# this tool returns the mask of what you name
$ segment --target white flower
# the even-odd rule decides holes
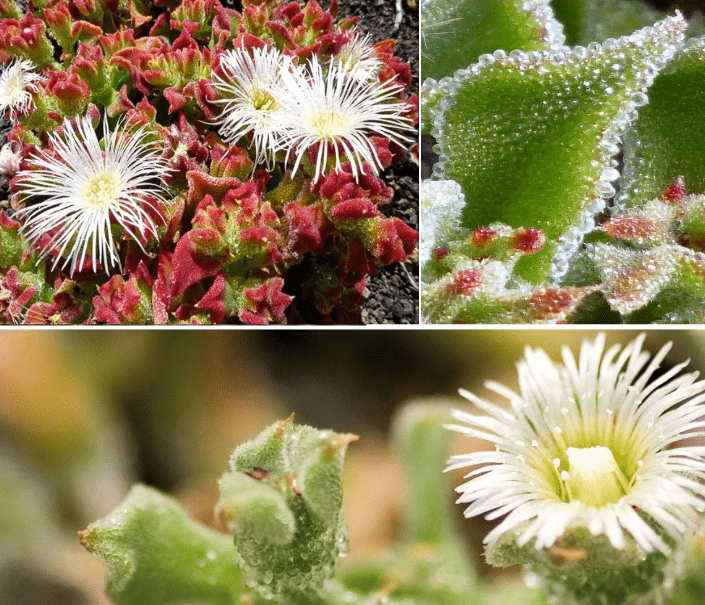
[[[410,140],[398,133],[411,127],[411,121],[402,115],[406,108],[396,97],[403,87],[393,82],[363,81],[348,76],[338,63],[331,61],[326,75],[314,54],[307,70],[300,66],[282,73],[283,88],[280,92],[283,109],[281,113],[281,138],[287,151],[286,162],[292,153],[296,156],[292,177],[296,173],[306,151],[311,146],[318,144],[314,181],[326,170],[330,145],[335,155],[335,169],[340,170],[342,153],[346,156],[351,165],[352,174],[357,178],[358,171],[364,173],[363,162],[367,162],[376,173],[382,166],[370,137],[374,135],[384,136],[397,143]]]
[[[370,80],[376,75],[382,63],[376,58],[374,50],[370,43],[371,39],[369,35],[363,37],[358,30],[352,34],[350,41],[342,46],[339,52],[335,57],[342,71],[348,75],[362,81]]]
[[[45,151],[31,158],[33,167],[19,174],[18,192],[38,200],[19,210],[24,222],[22,230],[30,240],[36,240],[46,233],[52,235],[42,256],[48,255],[52,247],[59,247],[59,252],[53,266],[65,255],[64,269],[70,262],[70,273],[81,267],[90,248],[93,270],[98,260],[107,272],[110,266],[121,265],[111,226],[116,223],[141,246],[137,234],[144,236],[147,232],[157,235],[153,221],[145,207],[156,206],[155,201],[165,202],[165,189],[160,181],[169,171],[168,161],[145,143],[146,130],[141,128],[129,134],[120,130],[121,123],[111,133],[106,114],[103,124],[103,150],[89,117],[77,118],[74,125],[68,118],[63,125],[63,136],[49,134],[53,155]]]
[[[19,144],[14,141],[4,144],[0,150],[0,174],[12,176],[18,172],[20,167],[21,155],[19,151]]]
[[[38,89],[35,83],[41,79],[40,75],[33,72],[35,68],[32,62],[28,60],[17,60],[0,71],[0,113],[10,109],[10,119],[15,120],[18,113],[27,113],[32,106],[32,96],[30,91],[36,92]]]
[[[251,55],[247,50],[239,48],[227,52],[220,56],[220,64],[227,80],[215,74],[213,82],[215,89],[222,98],[214,102],[224,105],[218,124],[222,124],[221,133],[227,143],[234,143],[247,134],[251,132],[257,163],[265,163],[271,170],[278,141],[278,115],[275,110],[281,109],[281,104],[276,100],[274,92],[280,85],[280,72],[288,67],[291,60],[274,48],[254,48]]]
[[[447,470],[476,466],[466,477],[468,481],[456,489],[462,494],[457,502],[470,503],[464,514],[468,517],[487,513],[487,519],[506,518],[486,536],[485,543],[492,544],[506,532],[516,533],[519,546],[534,540],[536,548],[548,548],[571,527],[586,527],[594,535],[605,535],[616,550],[626,548],[625,532],[646,552],[670,551],[660,533],[679,541],[686,531],[699,527],[705,489],[700,481],[705,477],[705,447],[676,445],[686,437],[703,435],[705,381],[697,381],[697,372],[679,375],[688,361],[654,377],[671,344],[664,347],[647,366],[650,355],[641,351],[644,334],[622,349],[616,345],[604,353],[604,333],[593,342],[584,342],[578,363],[567,349],[563,349],[563,365],[553,363],[543,351],[526,348],[525,359],[518,364],[520,395],[494,382],[485,386],[510,400],[512,409],[506,410],[462,390],[461,394],[487,413],[487,417],[456,410],[452,415],[463,424],[449,426],[452,430],[495,443],[496,451],[471,453],[452,457]],[[659,531],[645,520],[649,517]]]

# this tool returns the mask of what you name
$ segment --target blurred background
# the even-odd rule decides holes
[[[456,392],[459,386],[493,399],[481,384],[491,378],[516,389],[515,365],[526,345],[543,347],[555,360],[564,344],[577,354],[581,340],[595,336],[592,330],[326,330],[270,331],[125,331],[3,332],[0,336],[0,605],[57,605],[108,604],[103,594],[104,568],[79,546],[76,532],[111,511],[124,497],[133,482],[144,482],[176,497],[195,519],[214,526],[213,507],[217,498],[217,480],[227,466],[231,450],[273,422],[295,413],[296,422],[360,435],[361,439],[349,448],[345,476],[345,514],[351,533],[351,558],[377,556],[400,536],[404,494],[403,470],[387,437],[395,411],[412,399],[453,398],[463,405]],[[705,370],[705,331],[650,330],[645,346],[654,353],[669,339],[675,343],[663,369],[691,357],[690,369]],[[463,521],[460,506],[455,508],[469,550],[484,575],[494,572],[481,567],[481,541],[487,530],[482,521]],[[607,341],[627,344],[637,332],[611,329]],[[455,447],[458,452],[488,445],[460,438]]]

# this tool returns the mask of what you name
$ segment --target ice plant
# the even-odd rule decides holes
[[[432,211],[434,222],[441,214],[446,227],[438,230],[430,247],[443,247],[451,252],[442,264],[431,257],[422,268],[422,311],[430,323],[527,322],[537,317],[525,299],[524,313],[517,312],[517,298],[528,291],[555,287],[575,301],[551,319],[576,323],[702,323],[705,294],[702,259],[690,253],[690,245],[643,251],[644,244],[604,247],[606,238],[601,228],[609,215],[625,217],[636,208],[655,200],[681,175],[691,195],[705,194],[705,160],[699,150],[705,146],[705,130],[696,116],[705,112],[705,36],[695,13],[656,13],[640,1],[612,0],[605,7],[593,0],[424,0],[421,7],[424,37],[422,103],[423,130],[436,144],[432,181],[455,181],[463,196],[463,206],[451,216],[442,203]],[[542,251],[506,266],[511,275],[506,287],[492,296],[458,296],[443,300],[437,281],[462,269],[468,262],[468,238],[472,232],[499,224],[541,230],[547,239]],[[576,288],[583,288],[583,297],[573,297]],[[490,249],[490,258],[503,260]]]
[[[327,172],[329,154],[335,154],[334,171],[340,171],[342,162],[346,159],[355,178],[372,170],[376,175],[383,167],[372,139],[375,134],[398,144],[411,140],[399,132],[411,127],[411,121],[404,115],[406,108],[397,98],[403,87],[395,82],[364,81],[349,75],[347,69],[337,61],[331,59],[326,72],[316,56],[306,65],[282,74],[283,86],[280,93],[283,108],[281,117],[282,147],[287,149],[286,162],[292,154],[295,158],[292,174],[296,174],[307,151],[315,145],[315,170],[314,181]]]
[[[275,92],[281,85],[280,72],[290,68],[291,60],[273,47],[253,48],[251,53],[242,48],[227,51],[220,56],[220,68],[223,73],[222,77],[216,73],[213,80],[214,86],[220,97],[216,102],[223,105],[218,123],[222,125],[220,131],[227,143],[236,143],[248,133],[252,133],[252,143],[258,163],[265,163],[271,170],[278,141],[280,114],[276,111],[282,107],[275,97]]]
[[[106,271],[121,264],[112,226],[116,224],[142,248],[142,238],[157,234],[153,217],[160,203],[167,203],[168,194],[162,182],[170,170],[168,161],[145,142],[147,132],[143,127],[130,133],[120,122],[111,132],[106,114],[103,121],[102,147],[90,118],[86,117],[63,121],[62,134],[49,134],[50,150],[30,158],[30,168],[18,174],[18,191],[26,197],[26,206],[19,211],[24,220],[22,229],[30,240],[37,242],[47,234],[49,241],[41,241],[42,257],[52,254],[58,248],[53,266],[57,266],[61,258],[65,258],[62,268],[70,265],[69,274],[82,268],[89,252],[92,269],[96,272],[98,262]]]
[[[0,70],[0,113],[9,110],[10,119],[15,120],[18,114],[26,114],[32,106],[32,92],[37,92],[37,82],[41,79],[40,75],[34,72],[35,67],[30,60],[16,60]]]
[[[367,556],[359,563],[338,560],[348,554],[348,532],[343,516],[343,465],[346,449],[358,436],[293,424],[291,419],[275,423],[255,438],[234,449],[229,467],[218,483],[220,494],[215,513],[232,532],[228,537],[191,520],[177,501],[145,485],[136,485],[114,511],[79,533],[81,543],[107,566],[106,593],[116,605],[176,605],[187,602],[220,605],[251,601],[280,605],[315,603],[322,605],[388,603],[392,605],[466,604],[473,587],[472,572],[456,538],[447,531],[453,525],[440,471],[448,440],[437,410],[429,406],[408,407],[396,420],[396,440],[407,463],[413,492],[403,547],[376,561]],[[425,461],[420,473],[411,462]],[[385,578],[394,572],[394,584]]]
[[[578,361],[564,348],[562,364],[553,363],[543,351],[526,349],[525,359],[518,364],[520,393],[490,381],[486,387],[511,401],[509,411],[465,391],[460,393],[488,415],[478,415],[456,410],[452,416],[461,423],[447,426],[454,431],[494,443],[496,450],[451,456],[447,469],[471,468],[465,483],[458,487],[459,503],[468,504],[465,517],[486,514],[487,519],[504,519],[485,537],[488,561],[501,565],[527,561],[545,580],[549,593],[562,595],[563,602],[619,602],[620,586],[639,577],[643,602],[656,602],[665,577],[672,583],[666,556],[679,549],[687,534],[703,525],[700,514],[705,508],[705,447],[679,443],[685,439],[705,435],[705,381],[698,381],[698,372],[680,374],[688,361],[662,373],[658,372],[671,344],[664,346],[649,363],[650,355],[642,350],[644,334],[622,349],[617,345],[605,350],[605,334],[584,343]]]
[[[1,112],[15,118],[5,128],[10,146],[0,154],[0,174],[8,185],[0,214],[0,281],[14,269],[23,288],[11,290],[29,309],[22,321],[61,323],[250,323],[360,323],[368,280],[385,266],[408,262],[414,274],[417,232],[397,216],[386,216],[398,205],[413,207],[414,187],[394,189],[376,174],[380,165],[391,170],[385,178],[414,172],[418,156],[410,140],[400,149],[401,136],[387,137],[366,123],[360,136],[366,156],[361,159],[337,146],[341,162],[314,170],[316,145],[306,145],[282,132],[282,124],[298,114],[288,108],[296,92],[281,93],[281,74],[316,63],[325,69],[339,55],[367,71],[373,59],[379,63],[369,82],[354,84],[350,71],[336,83],[368,99],[370,89],[384,108],[371,112],[384,125],[393,120],[400,130],[416,124],[418,108],[410,65],[393,54],[394,41],[358,37],[357,18],[340,15],[338,1],[243,0],[238,2],[215,0],[134,1],[100,0],[20,3],[0,2],[0,60],[36,65],[41,81],[27,72],[12,89],[29,97],[31,104]],[[400,34],[411,41],[401,48],[412,53],[416,35],[414,8],[410,5]],[[96,127],[102,115],[109,116],[111,134],[79,133],[88,116]],[[293,156],[308,156],[294,173],[285,161],[287,146]],[[403,287],[413,316],[415,296],[407,279]],[[390,307],[369,320],[397,320]],[[125,134],[112,133],[116,124],[125,124]],[[110,165],[113,154],[123,154],[123,160]],[[351,107],[366,102],[345,97]],[[396,190],[404,197],[391,205]],[[0,313],[0,322],[17,319]],[[361,142],[348,145],[355,153]]]

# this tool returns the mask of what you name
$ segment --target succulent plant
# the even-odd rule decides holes
[[[404,158],[417,122],[417,96],[409,95],[411,68],[394,55],[392,39],[374,43],[360,33],[354,17],[339,18],[336,0],[325,10],[314,0],[304,4],[274,0],[244,0],[241,12],[224,6],[217,0],[87,0],[83,2],[40,0],[23,7],[9,0],[0,3],[0,104],[12,124],[0,156],[0,171],[9,184],[9,198],[0,214],[0,321],[18,323],[285,323],[289,322],[358,323],[362,291],[379,266],[407,260],[416,247],[417,232],[398,218],[386,218],[378,207],[391,202],[394,195],[379,173]],[[311,310],[304,318],[293,296],[305,299]]]
[[[427,322],[493,323],[554,322],[593,323],[702,322],[705,300],[704,257],[700,248],[701,194],[705,192],[702,115],[705,86],[705,37],[697,37],[703,16],[688,14],[692,28],[682,14],[663,15],[638,1],[508,0],[495,3],[458,0],[425,0],[422,5],[422,132],[434,136],[438,156],[431,179],[422,183],[422,311]],[[483,36],[466,35],[482,28]]]
[[[440,424],[448,409],[421,405],[408,408],[397,419],[396,440],[409,467],[410,489],[406,536],[398,548],[382,557],[338,567],[338,560],[348,554],[347,528],[342,515],[343,462],[347,447],[357,436],[293,424],[292,418],[273,424],[254,439],[235,448],[228,469],[219,481],[220,497],[215,511],[232,533],[232,538],[191,520],[175,500],[145,485],[135,485],[119,507],[79,533],[82,544],[107,566],[106,593],[116,605],[164,605],[188,602],[234,605],[245,602],[261,604],[374,604],[465,605],[474,585],[474,574],[454,534],[446,478],[441,474],[451,435]],[[425,464],[421,472],[411,466],[421,458]]]

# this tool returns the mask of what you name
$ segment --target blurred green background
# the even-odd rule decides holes
[[[404,488],[401,466],[387,440],[394,412],[412,398],[456,397],[459,386],[491,398],[481,383],[490,378],[516,389],[515,365],[525,345],[540,346],[558,360],[560,346],[567,345],[577,354],[580,341],[595,335],[593,330],[324,330],[270,331],[11,331],[0,333],[0,605],[50,605],[107,604],[103,594],[104,568],[78,545],[76,532],[117,506],[133,482],[145,482],[177,497],[195,519],[214,526],[212,510],[217,497],[216,481],[226,467],[231,450],[273,422],[295,413],[297,422],[360,435],[361,440],[350,447],[346,467],[345,513],[351,535],[351,558],[376,556],[399,535]],[[653,353],[669,339],[675,342],[666,364],[692,358],[691,369],[705,369],[705,332],[678,330],[650,330],[645,344]],[[481,540],[487,530],[482,521],[464,521],[458,506],[458,521],[474,559],[481,566]],[[611,329],[607,340],[626,344],[637,332]],[[458,440],[457,452],[487,445]]]

